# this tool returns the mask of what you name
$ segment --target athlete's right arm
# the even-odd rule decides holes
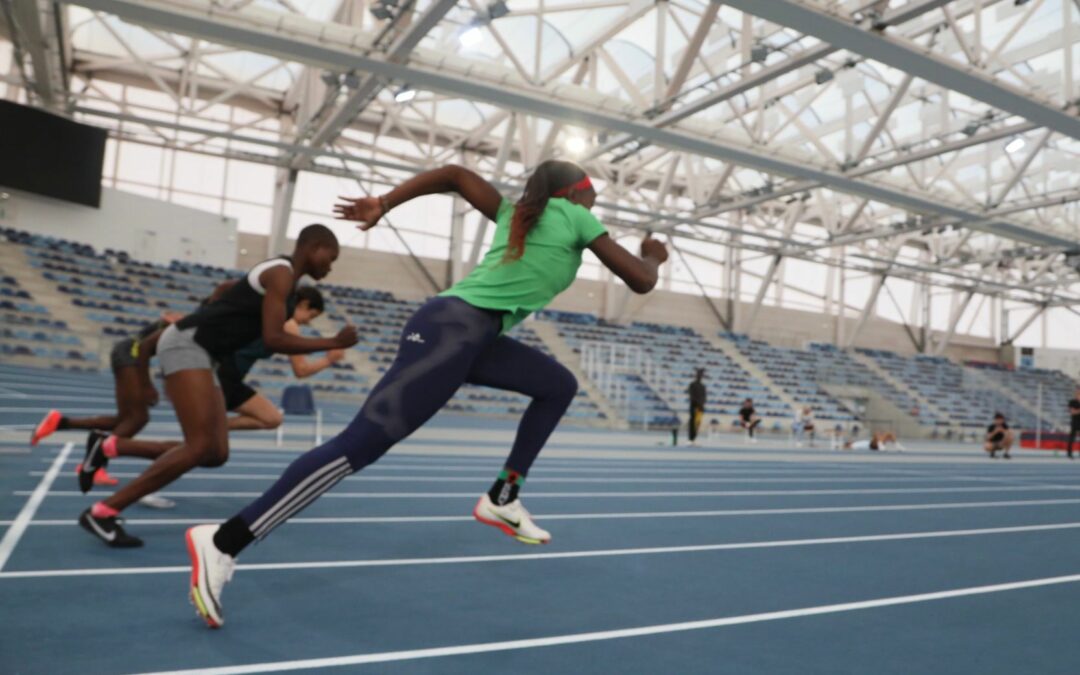
[[[206,300],[207,304],[215,302],[221,298],[224,294],[227,291],[238,283],[239,279],[232,279],[223,282],[216,286],[210,295]]]
[[[623,280],[632,291],[638,294],[649,293],[657,284],[659,266],[667,260],[668,256],[666,248],[660,241],[647,237],[641,243],[641,257],[635,256],[608,235],[603,234],[592,241],[588,247],[606,267]]]
[[[159,400],[159,395],[153,384],[149,369],[150,359],[155,355],[158,342],[165,329],[163,328],[152,333],[140,341],[136,358],[136,367],[143,391],[144,401],[150,406],[156,405]]]
[[[259,277],[260,283],[265,290],[262,306],[262,337],[266,348],[272,352],[286,354],[310,353],[354,346],[358,340],[355,326],[347,325],[333,338],[308,338],[297,335],[290,335],[285,329],[287,299],[293,288],[294,279],[290,268],[280,265],[267,268]]]
[[[336,205],[334,209],[338,219],[359,221],[361,230],[370,229],[390,210],[420,196],[439,193],[456,192],[487,218],[495,220],[502,198],[494,186],[473,171],[458,165],[448,165],[443,167],[418,174],[382,196],[376,197],[353,198],[341,197],[344,202]]]

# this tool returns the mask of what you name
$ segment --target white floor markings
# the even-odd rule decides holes
[[[1079,491],[1080,486],[1002,486],[989,487],[891,488],[879,488],[770,490],[680,491],[639,491],[561,492],[528,492],[527,500],[554,498],[569,499],[643,498],[733,497],[841,495],[914,494],[941,493]],[[320,497],[324,499],[421,499],[476,498],[480,493],[472,492],[330,492]],[[197,497],[251,499],[261,496],[263,492],[253,491],[194,491],[178,490],[163,492],[163,496],[173,498]],[[87,495],[77,491],[54,491],[49,494],[54,497],[72,497],[85,499]],[[30,491],[14,491],[15,496],[28,496]]]
[[[1074,583],[1080,581],[1080,574],[946,590],[919,594],[886,597],[867,600],[703,620],[651,625],[628,628],[503,641],[321,658],[259,663],[246,665],[146,673],[141,675],[237,675],[347,666],[537,648],[657,635],[730,626],[864,610]]]
[[[957,479],[946,477],[884,477],[878,476],[866,478],[848,476],[799,478],[783,477],[777,478],[755,477],[637,477],[633,478],[617,477],[540,477],[529,478],[528,484],[547,483],[599,484],[652,483],[688,484],[693,483],[776,483],[780,484],[795,483],[858,483],[969,482],[974,479]],[[360,482],[446,483],[450,482],[483,483],[492,481],[492,475],[480,475],[469,477],[398,476],[366,475],[349,476],[345,481]],[[225,472],[204,472],[198,471],[184,475],[183,479],[216,480],[276,480],[281,474],[237,474]],[[141,474],[133,472],[109,472],[115,478],[135,478]],[[46,472],[32,471],[28,475],[41,476]]]
[[[45,474],[35,490],[29,493],[29,498],[0,541],[0,572],[5,566],[16,546],[32,520],[38,508],[45,498],[73,447],[73,443],[67,443],[50,468]]]
[[[810,546],[980,536],[1070,530],[1080,529],[1080,522],[1059,523],[1004,527],[817,538],[724,543],[719,544],[588,550],[522,554],[326,561],[237,565],[237,570],[264,571],[388,567],[510,562],[689,553]],[[96,568],[39,570],[0,572],[0,580],[10,579],[129,575],[138,574],[165,574],[191,571],[188,566],[163,566],[158,567]]]
[[[678,469],[658,468],[635,468],[596,466],[588,465],[579,467],[536,465],[529,474],[534,477],[551,473],[568,473],[585,475],[596,474],[650,474],[700,476],[807,476],[822,477],[833,475],[840,477],[864,476],[868,478],[881,477],[880,472],[869,470],[863,472],[841,471],[823,468],[795,469],[785,467],[781,469],[741,468],[720,469],[712,468],[682,468]],[[472,465],[426,464],[422,465],[380,463],[363,468],[363,473],[408,472],[414,476],[419,468],[425,473],[434,472],[457,473],[483,471],[492,467],[492,463]],[[230,460],[225,468],[268,468],[283,469],[289,466],[289,462]],[[110,466],[148,466],[149,461],[136,459],[110,460]],[[74,466],[80,463],[80,459],[70,459],[67,464]],[[42,458],[41,462],[50,463],[52,458]],[[492,477],[489,472],[484,478]]]
[[[793,508],[709,510],[687,511],[648,511],[613,513],[591,513],[545,514],[537,516],[537,521],[678,518],[729,517],[872,512],[894,512],[926,510],[951,510],[1071,505],[1080,505],[1080,499],[1048,499],[1044,500],[1021,500],[854,506],[837,506]],[[288,520],[290,525],[309,524],[364,524],[474,522],[473,516],[366,516],[298,517]],[[220,517],[208,517],[126,519],[126,525],[187,525],[202,523],[220,522]],[[31,526],[71,526],[73,521],[69,519],[33,520]],[[9,525],[13,521],[0,521],[0,526]]]

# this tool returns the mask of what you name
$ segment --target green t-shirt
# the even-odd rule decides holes
[[[582,251],[598,237],[606,233],[606,229],[588,209],[562,198],[551,198],[539,219],[526,238],[524,253],[520,259],[510,262],[503,261],[507,249],[514,204],[504,198],[496,215],[496,229],[491,247],[479,265],[466,277],[439,295],[457,297],[479,308],[505,311],[502,330],[506,332],[526,318],[530,314],[543,308],[574,282],[581,263]]]

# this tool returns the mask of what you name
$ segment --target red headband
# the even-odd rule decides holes
[[[569,194],[573,190],[580,191],[588,188],[592,188],[592,184],[588,176],[586,176],[576,183],[562,188],[553,193],[552,197],[564,197]]]

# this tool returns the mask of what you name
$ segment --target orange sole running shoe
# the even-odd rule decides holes
[[[98,486],[114,486],[119,484],[119,480],[111,476],[106,469],[103,468],[96,471],[93,478],[93,485]],[[76,475],[81,474],[81,465],[77,465],[75,471]]]
[[[35,446],[43,439],[54,433],[57,429],[62,416],[59,411],[54,409],[49,411],[39,423],[36,427],[31,438],[30,446]]]

